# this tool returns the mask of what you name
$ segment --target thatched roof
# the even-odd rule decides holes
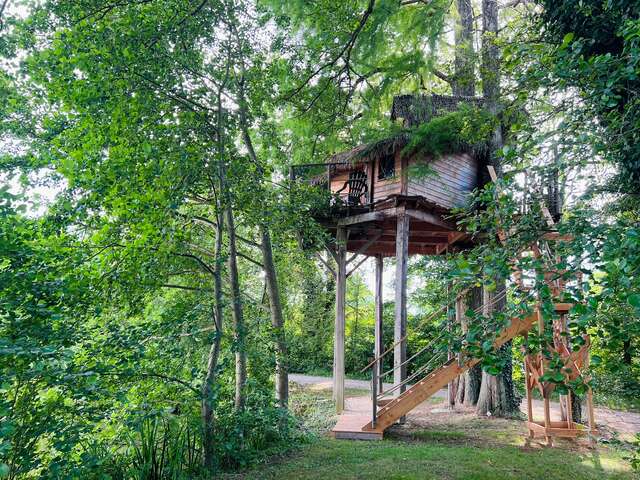
[[[434,118],[457,110],[461,103],[466,103],[480,108],[483,104],[483,99],[478,97],[448,96],[432,94],[434,95],[400,95],[394,97],[391,114],[391,120],[402,118],[406,127],[415,127]],[[383,156],[395,153],[397,150],[406,146],[410,137],[408,133],[401,133],[387,138],[366,144],[360,145],[352,149],[338,153],[328,158],[326,163],[337,164],[336,168],[342,169],[341,164],[348,165],[378,160]],[[464,150],[476,150],[468,147]]]
[[[346,165],[371,161],[377,161],[382,157],[387,155],[394,154],[399,148],[403,148],[408,143],[409,135],[405,133],[403,133],[387,138],[366,144],[360,145],[352,149],[335,154],[328,159],[326,163],[339,164],[344,164]]]
[[[427,123],[433,118],[451,112],[456,111],[461,103],[465,103],[472,106],[483,107],[483,99],[479,97],[447,96],[434,94],[432,95],[400,95],[394,97],[391,113],[391,119],[395,120],[399,118],[403,119],[405,127],[415,127],[423,123]]]

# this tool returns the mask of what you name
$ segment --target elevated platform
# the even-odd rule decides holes
[[[420,197],[399,195],[392,195],[382,202],[366,207],[351,207],[335,208],[329,217],[317,219],[334,237],[338,228],[348,229],[346,251],[370,256],[377,255],[391,257],[396,255],[398,226],[398,216],[405,215],[409,218],[408,239],[408,255],[439,255],[447,252],[464,250],[473,246],[474,242],[469,235],[459,230],[451,211],[442,208]]]

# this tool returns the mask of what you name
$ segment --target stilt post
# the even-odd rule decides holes
[[[404,365],[406,358],[406,340],[403,338],[406,336],[407,316],[407,280],[409,225],[409,216],[404,212],[400,212],[397,218],[396,245],[395,299],[395,308],[394,341],[396,345],[394,349],[394,385],[400,385],[406,378],[406,365]],[[395,395],[398,396],[405,391],[405,384],[395,391]]]
[[[374,339],[375,337],[374,354],[375,358],[380,357],[384,350],[383,327],[383,270],[384,264],[382,255],[377,255],[375,258],[375,330]],[[383,390],[383,379],[378,377],[375,387],[377,393],[381,393]],[[377,371],[379,376],[383,371],[383,362],[381,358],[377,363]]]
[[[347,232],[345,228],[339,227],[337,231],[336,240],[337,245],[336,252],[336,260],[337,264],[336,273],[336,308],[334,338],[333,395],[337,413],[341,413],[344,409],[345,349],[345,318],[346,296],[346,250]]]

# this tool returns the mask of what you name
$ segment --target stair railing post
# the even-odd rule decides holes
[[[378,386],[380,382],[378,375],[378,362],[373,362],[372,369],[371,391],[372,405],[372,419],[371,424],[374,429],[376,426],[377,408]]]

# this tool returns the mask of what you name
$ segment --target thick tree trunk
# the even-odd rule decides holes
[[[498,25],[498,7],[497,0],[482,0],[483,23],[482,44],[482,57],[481,74],[485,107],[492,115],[498,115],[499,111],[500,85],[500,65],[499,50],[497,45]],[[504,356],[504,366],[502,372],[496,377],[483,371],[480,392],[476,408],[477,414],[482,415],[512,416],[519,408],[519,403],[514,389],[512,377],[512,343],[508,342],[499,349],[499,353]],[[496,125],[490,144],[491,155],[490,162],[500,177],[502,170],[498,153],[503,146],[502,130],[500,125]],[[501,310],[504,305],[504,300],[484,311],[484,315],[490,315],[492,311]],[[506,288],[504,280],[497,279],[497,287],[494,293],[497,295]],[[491,299],[486,290],[482,300],[487,309]]]
[[[481,385],[476,408],[477,415],[505,416],[508,417],[515,415],[519,410],[519,399],[515,392],[512,374],[512,342],[507,342],[497,351],[503,358],[504,365],[501,373],[496,376],[491,375],[483,371]],[[504,307],[504,299],[490,306],[493,301],[493,295],[484,289],[483,299],[484,309],[484,315],[489,316],[494,311],[501,311]],[[497,289],[495,291],[495,295],[500,295],[505,287],[504,282],[500,282]]]
[[[582,423],[582,402],[581,398],[577,396],[574,392],[570,392],[571,397],[572,415],[572,420],[577,423]],[[567,421],[567,415],[566,406],[565,402],[561,402],[561,420]]]
[[[221,276],[221,256],[223,229],[223,220],[219,218],[216,226],[215,249],[214,253],[216,262],[214,266],[214,302],[212,315],[215,327],[215,336],[212,343],[207,360],[207,366],[202,388],[202,395],[201,414],[203,430],[203,464],[207,472],[212,472],[215,465],[215,450],[214,435],[215,431],[214,416],[214,391],[216,376],[216,371],[219,357],[222,335],[223,313],[222,304],[223,300]]]
[[[277,403],[280,408],[287,408],[288,402],[288,371],[286,363],[287,355],[287,351],[284,327],[284,322],[276,271],[273,255],[270,233],[266,226],[261,226],[261,246],[265,276],[266,289],[270,307],[271,320],[276,350],[276,362],[275,385]]]
[[[452,86],[453,94],[457,96],[475,96],[475,53],[473,43],[473,10],[471,0],[456,0],[458,15],[458,23],[455,30],[455,58],[454,62],[455,68],[454,80]]]
[[[500,82],[500,66],[499,49],[497,45],[498,25],[498,7],[497,0],[482,0],[483,23],[482,46],[482,57],[481,74],[485,107],[488,111],[494,115],[499,114]],[[500,125],[497,125],[492,136],[490,148],[491,152],[491,157],[490,161],[500,177],[502,173],[498,152],[503,146],[502,129]]]

